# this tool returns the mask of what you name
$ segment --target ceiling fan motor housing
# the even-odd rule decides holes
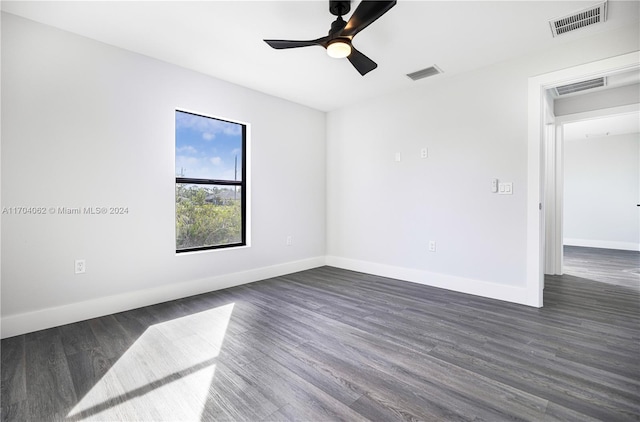
[[[340,1],[330,0],[330,4],[329,7],[330,13],[336,16],[342,16],[350,12],[350,5],[351,1],[350,0],[344,1]]]

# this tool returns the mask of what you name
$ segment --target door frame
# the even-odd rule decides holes
[[[636,69],[640,68],[640,51],[634,52],[540,75],[529,78],[528,85],[528,138],[527,155],[528,159],[527,182],[527,245],[526,276],[527,304],[537,307],[543,307],[544,270],[545,256],[545,221],[543,209],[545,208],[545,152],[544,148],[545,130],[545,119],[544,96],[547,89],[560,85],[576,82],[584,79],[600,77],[612,73]]]
[[[543,159],[545,164],[543,177],[544,183],[544,200],[543,204],[545,228],[544,247],[544,274],[551,275],[562,275],[563,259],[563,210],[564,172],[563,163],[564,145],[563,126],[558,117],[554,116],[552,122],[545,124],[544,155]]]

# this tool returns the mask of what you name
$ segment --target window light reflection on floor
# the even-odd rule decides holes
[[[148,328],[68,414],[69,419],[99,421],[128,420],[133,417],[137,420],[199,420],[206,403],[208,391],[215,375],[216,359],[220,352],[234,307],[233,303],[209,310],[157,324]]]

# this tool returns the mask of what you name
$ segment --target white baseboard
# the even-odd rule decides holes
[[[5,338],[102,316],[199,294],[293,273],[326,265],[406,281],[483,297],[531,306],[535,306],[528,297],[525,286],[512,286],[480,280],[453,276],[421,270],[392,266],[370,262],[331,256],[308,259],[186,282],[162,286],[150,289],[140,290],[66,305],[1,317],[1,338]]]
[[[3,316],[0,321],[1,330],[1,338],[5,338],[102,316],[199,294],[293,273],[325,265],[325,256],[313,258],[223,275],[187,282],[161,286],[154,288],[141,290],[80,302],[18,314]]]
[[[573,246],[588,247],[608,249],[626,250],[635,251],[640,251],[640,244],[631,242],[608,241],[604,240],[578,239],[574,238],[563,238],[563,245]]]
[[[537,307],[532,301],[523,282],[523,286],[512,286],[480,280],[460,277],[420,270],[393,266],[332,256],[326,256],[327,265],[349,270],[412,282],[430,286],[478,296]]]

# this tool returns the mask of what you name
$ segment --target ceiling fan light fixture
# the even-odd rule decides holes
[[[329,43],[326,50],[328,55],[333,58],[344,58],[349,56],[352,51],[351,46],[348,40],[341,39],[337,39]]]

